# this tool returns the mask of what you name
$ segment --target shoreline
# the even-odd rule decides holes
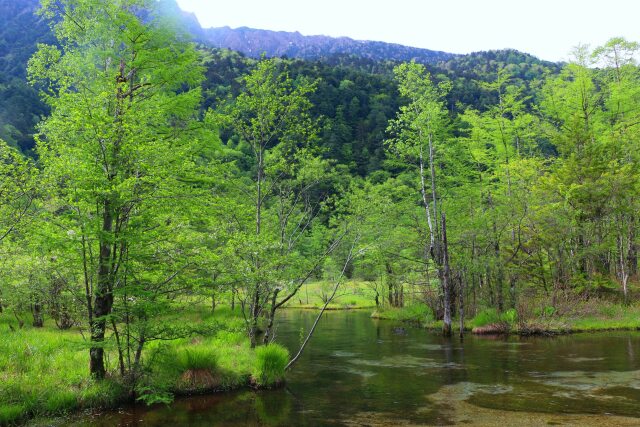
[[[478,336],[512,335],[525,337],[530,336],[550,337],[564,335],[580,334],[606,332],[631,332],[640,331],[640,319],[637,325],[622,325],[616,326],[617,319],[600,319],[601,324],[591,325],[588,327],[582,327],[578,325],[572,325],[571,321],[584,321],[590,319],[585,317],[568,320],[560,318],[553,321],[556,325],[545,324],[545,322],[533,320],[528,324],[525,323],[524,327],[517,325],[491,324],[483,325],[482,328],[489,328],[485,331],[478,331],[474,332],[474,327],[470,325],[466,324],[464,328],[465,333],[467,333]],[[434,321],[426,322],[422,319],[418,318],[413,318],[399,319],[391,315],[374,311],[371,317],[375,319],[396,321],[416,325],[421,328],[434,332],[438,332],[442,330],[442,321]],[[459,333],[460,327],[458,323],[454,321],[452,324],[452,332],[454,336]]]

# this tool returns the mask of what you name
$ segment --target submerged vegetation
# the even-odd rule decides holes
[[[512,67],[487,53],[491,66],[471,65],[472,82],[455,74],[456,64],[381,63],[374,74],[361,64],[327,64],[274,58],[248,59],[234,53],[197,47],[155,0],[42,0],[39,16],[50,24],[57,41],[39,45],[28,64],[27,79],[49,110],[36,129],[34,151],[28,156],[0,140],[0,425],[38,415],[59,414],[80,408],[109,407],[125,400],[168,402],[176,395],[283,384],[285,371],[300,357],[326,309],[374,308],[374,317],[421,323],[448,336],[467,331],[531,334],[638,328],[638,253],[640,230],[640,74],[637,43],[617,38],[594,50],[579,46],[564,66]],[[312,328],[301,332],[301,349],[286,349],[275,342],[279,313],[286,308],[321,308]]]

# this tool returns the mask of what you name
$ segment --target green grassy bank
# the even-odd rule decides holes
[[[588,304],[576,303],[574,310],[564,313],[551,306],[525,316],[519,315],[517,310],[507,310],[502,314],[493,309],[480,310],[474,317],[465,320],[463,328],[467,331],[481,332],[485,327],[488,334],[492,330],[524,335],[549,335],[571,333],[622,330],[640,330],[640,305],[623,305],[604,301],[600,301],[596,304],[592,302]],[[372,318],[411,322],[421,325],[425,328],[438,331],[442,329],[442,320],[434,320],[433,312],[424,304],[414,304],[403,308],[378,308],[372,314]],[[454,331],[459,331],[460,327],[459,320],[455,318],[452,324]]]
[[[174,395],[205,393],[236,389],[249,386],[268,387],[281,382],[289,355],[285,348],[273,345],[252,350],[245,335],[241,330],[242,320],[226,307],[219,307],[213,316],[205,307],[195,307],[171,320],[177,324],[187,322],[203,326],[200,330],[212,332],[169,341],[153,341],[144,352],[142,373],[133,390],[118,374],[116,350],[107,348],[108,376],[103,382],[90,379],[87,331],[75,328],[65,331],[58,330],[53,323],[45,322],[44,328],[19,327],[16,318],[6,312],[0,316],[0,425],[15,425],[35,417],[60,416],[83,409],[110,408],[137,398],[149,403],[170,401]]]
[[[358,309],[371,309],[376,307],[375,298],[375,288],[368,282],[352,280],[354,281],[348,281],[340,286],[335,298],[327,305],[327,310]],[[319,309],[323,307],[328,295],[330,295],[335,283],[324,281],[318,281],[305,284],[300,290],[297,295],[288,302],[286,308],[307,309]]]

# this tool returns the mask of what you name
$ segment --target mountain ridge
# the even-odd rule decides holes
[[[414,47],[380,41],[364,40],[357,40],[346,36],[334,37],[323,35],[304,35],[297,31],[293,32],[258,29],[244,26],[236,28],[222,27],[202,28],[198,38],[203,42],[213,47],[224,48],[239,51],[250,57],[260,57],[263,53],[269,57],[286,57],[304,59],[317,59],[338,54],[352,54],[365,58],[375,60],[410,61],[414,60],[421,63],[434,63],[452,59],[460,55],[446,52]]]

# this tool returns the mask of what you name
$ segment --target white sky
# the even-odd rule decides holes
[[[271,30],[298,31],[305,35],[345,36],[362,40],[378,40],[455,53],[467,53],[480,50],[511,48],[536,55],[542,59],[557,61],[567,59],[572,48],[581,43],[599,46],[612,37],[621,36],[634,41],[640,41],[640,0],[417,0],[177,0],[182,9],[195,13],[203,27],[240,26]]]

